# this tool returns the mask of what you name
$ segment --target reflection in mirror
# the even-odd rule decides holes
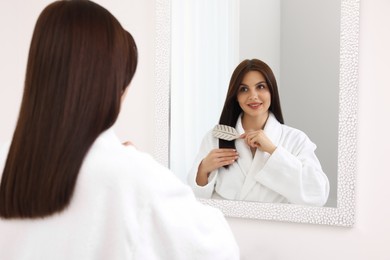
[[[252,1],[248,0],[212,0],[194,1],[172,0],[171,67],[171,105],[170,118],[171,122],[170,167],[183,181],[187,183],[188,174],[193,166],[203,138],[219,121],[231,74],[240,60],[258,58],[270,65],[277,79],[285,124],[301,130],[306,133],[317,146],[316,154],[329,180],[330,192],[326,206],[336,207],[337,197],[337,169],[339,77],[340,49],[340,1],[308,0],[281,1],[269,0]]]
[[[230,81],[228,92],[219,123],[224,127],[223,138],[216,138],[214,134],[222,131],[209,131],[203,141],[193,167],[190,172],[188,180],[196,195],[201,198],[241,200],[261,202],[290,203],[313,206],[323,206],[327,201],[329,190],[329,183],[315,154],[316,147],[302,131],[285,125],[281,109],[277,84],[273,73],[268,65],[257,59],[252,59],[241,62],[234,71]],[[225,137],[228,127],[233,128],[238,133],[232,141]]]
[[[357,157],[356,153],[357,143],[358,77],[359,39],[359,0],[341,0],[340,31],[340,61],[338,98],[339,102],[338,111],[337,186],[337,207],[310,207],[301,205],[282,203],[266,203],[232,200],[198,199],[203,203],[218,208],[228,217],[318,224],[351,227],[355,221],[355,197],[356,167]],[[170,40],[179,34],[170,34],[174,29],[170,21],[174,18],[171,14],[171,0],[156,0],[156,79],[154,100],[156,104],[154,139],[155,145],[153,154],[156,159],[164,165],[169,166],[169,163],[179,165],[191,154],[185,150],[181,151],[180,157],[170,151],[171,113],[170,115],[171,106],[178,106],[171,103],[171,86],[170,81],[171,71],[171,63],[184,60],[175,53],[180,49],[194,50],[185,45],[179,46]],[[201,92],[196,86],[200,83],[193,84],[191,80],[197,80],[197,76],[204,74],[198,72],[203,68],[197,64],[190,73],[181,75],[186,80],[181,90]],[[194,109],[201,111],[198,115],[203,119],[211,117],[211,121],[218,120],[212,109],[202,110],[205,105],[218,104],[217,99],[210,98],[194,104]],[[217,75],[231,65],[227,57],[220,57],[227,63],[216,65],[217,70],[213,70],[212,75]],[[211,93],[202,97],[208,98],[220,84],[215,85],[214,82],[205,82],[211,87],[206,90]],[[192,118],[188,116],[180,123],[199,122],[197,117]],[[232,28],[233,24],[218,29],[214,27],[218,18],[209,26],[218,32],[224,28]],[[198,57],[192,53],[187,53],[186,58],[195,57],[192,61],[205,60],[200,56]],[[228,44],[215,49],[222,49],[234,43],[226,37],[223,42]],[[186,102],[193,102],[194,98],[183,98],[181,104],[184,110]],[[199,10],[194,8],[181,10],[188,13],[199,12]],[[193,31],[187,31],[186,36],[193,36],[198,30]],[[186,143],[178,138],[175,142],[181,144]],[[186,173],[177,172],[178,176],[182,178]],[[214,39],[210,38],[205,42],[215,43]],[[198,0],[197,3],[204,3],[209,1]],[[178,134],[188,135],[184,130]],[[194,40],[188,37],[187,44]],[[293,3],[302,3],[298,0],[294,0]],[[183,20],[181,25],[185,25],[187,21]],[[194,139],[192,144],[199,145]],[[210,57],[210,63],[216,59]],[[177,113],[177,109],[172,109],[172,112]],[[205,16],[209,16],[209,12],[205,12]],[[179,93],[177,88],[174,92]],[[332,179],[329,177],[331,186]],[[305,4],[300,5],[304,8]],[[197,138],[194,134],[193,139]]]

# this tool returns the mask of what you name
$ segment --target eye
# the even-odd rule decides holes
[[[260,89],[265,89],[267,86],[266,85],[262,83],[262,84],[257,85],[257,88]]]
[[[240,92],[247,92],[248,91],[248,87],[246,86],[240,86],[239,91]]]

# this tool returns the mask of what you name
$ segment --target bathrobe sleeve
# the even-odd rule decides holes
[[[278,144],[277,148],[260,171],[255,175],[255,179],[262,184],[286,197],[290,203],[318,206],[323,206],[327,201],[329,193],[329,182],[327,177],[322,170],[320,163],[315,154],[316,145],[310,141],[308,137],[302,132],[298,130],[294,130],[292,134],[288,135],[282,146]]]
[[[195,193],[196,197],[201,198],[210,199],[214,191],[217,177],[218,173],[218,169],[210,173],[208,180],[208,184],[204,186],[200,186],[196,183],[196,179],[198,168],[203,159],[206,157],[211,150],[217,148],[218,142],[217,144],[217,139],[212,137],[212,133],[210,130],[205,136],[202,141],[199,151],[194,161],[194,163],[188,175],[188,183]]]
[[[150,182],[148,186],[152,188],[149,195],[145,194],[146,197],[150,197],[148,209],[144,214],[143,221],[143,231],[145,235],[141,239],[142,247],[150,247],[154,250],[144,250],[142,255],[137,255],[136,259],[200,259],[205,260],[210,259],[239,259],[239,250],[231,231],[222,213],[218,210],[209,206],[204,205],[197,201],[190,187],[184,184],[166,168],[151,160],[148,162],[150,169]]]

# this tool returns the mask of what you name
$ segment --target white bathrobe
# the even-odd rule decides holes
[[[316,145],[301,131],[279,123],[271,112],[264,128],[265,133],[277,148],[272,155],[257,149],[253,158],[250,148],[243,139],[237,139],[235,143],[239,158],[227,169],[222,167],[212,172],[209,176],[207,186],[198,186],[195,181],[198,168],[200,163],[212,149],[218,148],[218,139],[212,136],[212,131],[206,134],[188,177],[189,183],[198,198],[209,198],[263,202],[288,203],[322,206],[326,203],[329,193],[329,180],[322,170],[320,163],[315,154]],[[240,115],[235,128],[240,134],[244,133]]]
[[[70,205],[65,211],[42,219],[0,219],[0,259],[5,260],[33,259],[40,260],[52,259],[59,260],[85,260],[92,259],[113,260],[138,259],[142,260],[165,259],[239,259],[238,247],[223,215],[216,209],[198,203],[190,188],[182,183],[167,169],[156,162],[149,156],[138,151],[133,147],[123,146],[112,130],[108,130],[97,139],[84,160]],[[0,176],[4,167],[8,148],[3,148],[0,152]]]

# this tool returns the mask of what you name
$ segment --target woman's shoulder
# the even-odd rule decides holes
[[[307,135],[304,131],[289,125],[283,124],[281,124],[281,125],[283,132],[283,133],[294,136],[307,137]]]
[[[86,157],[85,161],[86,165],[95,168],[100,169],[104,169],[111,172],[113,174],[120,174],[124,173],[127,175],[128,172],[133,172],[137,170],[146,171],[151,169],[163,167],[157,162],[148,154],[140,151],[132,145],[128,146],[122,145],[119,140],[110,140],[112,141],[105,140],[103,141],[99,140],[94,143]]]
[[[160,185],[172,187],[184,185],[180,181],[170,170],[158,162],[149,154],[138,150],[133,146],[124,146],[117,140],[112,140],[108,143],[106,139],[102,142],[98,140],[92,147],[85,160],[82,174],[95,178],[98,176],[104,180],[104,183],[111,183],[118,187],[123,187],[124,189],[147,190],[159,189],[158,186]]]
[[[282,142],[286,145],[288,146],[304,148],[311,147],[311,149],[315,149],[316,147],[315,143],[313,143],[307,134],[302,130],[288,125],[283,124],[281,125],[282,129]]]

